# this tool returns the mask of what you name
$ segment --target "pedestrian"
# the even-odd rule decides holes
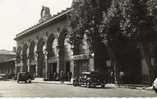
[[[53,74],[53,80],[55,81],[56,80],[57,74],[55,71]]]
[[[110,83],[113,83],[114,79],[114,74],[112,70],[110,73]]]
[[[67,81],[70,81],[71,79],[71,74],[72,76],[71,72],[67,72]]]
[[[64,83],[64,73],[61,69],[60,74],[60,79],[61,83]]]
[[[124,82],[124,72],[122,71],[121,70],[119,74],[120,84],[123,84]]]
[[[70,76],[69,74],[70,78],[71,81],[72,76],[72,72],[70,72]]]

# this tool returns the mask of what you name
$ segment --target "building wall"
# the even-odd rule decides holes
[[[15,74],[15,62],[13,61],[8,61],[10,62],[6,62],[0,63],[0,74]]]
[[[71,45],[68,43],[70,31],[69,22],[65,17],[59,21],[56,22],[58,23],[52,24],[47,25],[49,26],[42,27],[35,32],[31,32],[31,33],[20,38],[16,40],[17,42],[17,47],[22,49],[18,52],[18,50],[17,49],[17,53],[20,59],[20,61],[16,63],[17,72],[24,71],[31,71],[28,69],[33,68],[29,66],[35,66],[33,71],[37,74],[38,70],[37,68],[39,67],[43,70],[39,72],[43,72],[44,76],[47,76],[44,74],[50,72],[54,71],[58,73],[59,73],[62,68],[65,72],[70,72],[74,73],[73,50],[72,52]],[[87,45],[88,45],[86,41],[86,36],[84,36],[82,49],[85,55],[83,56],[89,56],[89,49]],[[43,63],[40,62],[42,61],[38,61],[39,54],[37,52],[39,44],[41,39],[43,39],[44,44],[40,47],[42,47],[42,53],[41,56],[43,57]],[[35,59],[30,61],[29,57],[30,49],[31,42],[35,42],[35,45],[33,50]],[[49,45],[52,48],[54,55],[49,57],[48,56],[47,54],[49,53],[48,50],[45,54],[45,49],[47,49]],[[86,61],[84,64],[84,62],[85,61],[81,59],[83,62],[83,63],[79,63],[80,65],[85,64],[84,66],[83,68],[89,67],[89,59],[85,59]],[[59,39],[63,42],[62,45],[59,45]],[[62,32],[65,28],[67,31],[67,33]],[[23,69],[25,66],[26,65],[27,70]],[[53,39],[53,41],[51,43],[49,40]],[[39,64],[44,64],[40,67]],[[52,70],[55,68],[57,70]],[[24,58],[24,56],[26,57],[28,58]],[[61,48],[58,47],[61,46]],[[45,55],[42,56],[42,55],[43,54]],[[80,60],[80,59],[78,59],[76,60]],[[26,45],[27,47],[24,46]],[[52,44],[49,44],[50,43]],[[63,57],[65,58],[62,58]],[[68,67],[69,66],[71,67]]]
[[[66,20],[62,20],[64,21],[57,22],[59,23],[51,24],[48,26],[40,29],[40,30],[33,32],[32,32],[29,34],[20,39],[17,40],[17,44],[18,48],[20,45],[21,47],[25,44],[23,43],[29,43],[31,41],[35,41],[37,44],[38,39],[43,38],[44,38],[44,40],[48,38],[49,35],[54,34],[56,37],[60,35],[57,33],[59,33],[58,29],[61,29],[65,27],[68,21]]]
[[[37,76],[47,78],[52,74],[55,73],[53,72],[59,73],[63,70],[65,72],[72,72],[73,76],[73,77],[79,73],[81,72],[92,71],[95,69],[94,64],[94,58],[92,54],[93,53],[90,53],[89,47],[87,41],[87,37],[85,33],[83,40],[82,41],[83,43],[80,49],[81,49],[81,54],[79,55],[73,55],[72,47],[68,42],[69,38],[69,34],[73,31],[71,31],[69,25],[69,21],[66,16],[59,19],[59,20],[52,24],[52,22],[47,25],[44,25],[41,27],[28,34],[28,33],[24,35],[17,39],[16,38],[17,44],[17,48],[20,50],[17,50],[17,60],[19,60],[16,64],[16,73],[22,71],[28,71],[33,73]],[[149,75],[148,70],[148,66],[144,65],[145,64],[143,60],[141,60],[141,64],[137,64],[139,65],[141,69],[141,73],[144,75]],[[123,67],[126,71],[124,72],[128,73],[129,69],[132,69],[131,73],[135,72],[134,71],[131,67],[131,65],[126,63],[122,58],[122,63]],[[134,57],[128,53],[131,53],[127,51],[128,54],[124,54],[123,58],[126,57],[128,62],[133,62],[128,60]],[[108,61],[107,65],[112,65],[112,63],[110,60],[106,60]],[[33,47],[31,46],[32,42],[34,42],[34,46]],[[132,76],[131,78],[135,78],[132,75],[134,74],[128,74]],[[125,55],[130,55],[130,58],[129,58]],[[121,72],[120,68],[118,68],[120,73]],[[100,51],[100,55],[102,54]],[[135,79],[131,80],[134,81]],[[140,55],[140,53],[137,54]],[[140,71],[139,69],[138,72]],[[110,75],[110,70],[109,73]]]

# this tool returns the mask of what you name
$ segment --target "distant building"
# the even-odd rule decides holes
[[[15,72],[15,67],[16,53],[12,51],[2,50],[0,50],[0,74],[14,74]]]

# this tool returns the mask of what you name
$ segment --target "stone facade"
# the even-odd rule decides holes
[[[95,70],[94,65],[93,57],[94,55],[90,52],[89,47],[87,41],[87,37],[84,33],[83,39],[83,43],[81,47],[81,51],[79,55],[74,55],[72,50],[73,46],[69,43],[69,35],[72,33],[70,25],[69,26],[70,21],[68,17],[68,15],[72,9],[70,8],[65,10],[60,13],[56,14],[58,15],[51,16],[50,11],[48,7],[43,7],[42,11],[41,12],[41,18],[39,21],[39,23],[29,28],[18,34],[17,34],[15,39],[17,43],[16,62],[16,73],[21,72],[27,72],[27,71],[32,73],[38,77],[42,77],[46,79],[51,78],[54,74],[58,74],[58,76],[62,70],[65,73],[72,73],[72,77],[75,77],[79,72],[93,71]],[[136,81],[140,82],[144,78],[148,80],[149,71],[149,67],[147,66],[146,62],[143,58],[139,57],[141,54],[138,47],[136,48],[135,47],[132,43],[128,43],[128,44],[124,50],[121,55],[122,59],[118,58],[121,63],[118,65],[120,66],[115,68],[112,63],[110,59],[105,60],[104,56],[107,57],[104,45],[100,46],[99,55],[101,60],[100,65],[99,63],[100,68],[105,68],[104,72],[107,73],[108,78],[110,79],[110,74],[114,72],[112,71],[117,71],[118,73],[116,74],[118,74],[123,71],[125,73],[126,77],[126,81],[132,82],[136,82]],[[101,62],[105,62],[106,66],[106,67],[101,64]],[[114,76],[119,76],[119,75],[115,75],[116,73],[115,72]],[[136,50],[135,50],[131,48],[135,48]]]
[[[16,72],[16,73],[25,71],[31,72],[35,75],[39,77],[49,78],[52,74],[56,73],[60,74],[60,71],[64,71],[66,73],[70,72],[74,75],[75,70],[79,71],[77,68],[79,66],[74,66],[74,61],[78,61],[77,63],[81,65],[80,71],[87,71],[92,70],[93,70],[93,60],[91,56],[90,58],[89,52],[88,45],[86,41],[86,37],[84,37],[84,46],[82,46],[83,52],[81,55],[74,56],[73,54],[72,47],[69,42],[69,35],[71,32],[71,30],[69,26],[68,14],[71,10],[72,9],[67,9],[58,14],[51,17],[49,13],[49,8],[45,7],[44,6],[41,12],[41,19],[40,19],[38,24],[18,34],[17,34],[15,39],[17,43]],[[50,17],[48,18],[47,18],[48,15]],[[44,16],[46,16],[46,17],[45,19]],[[44,14],[49,14],[47,15]]]

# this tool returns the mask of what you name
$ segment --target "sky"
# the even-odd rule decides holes
[[[12,50],[13,47],[16,47],[16,41],[13,39],[17,36],[15,35],[30,27],[38,23],[38,22],[40,18],[40,14],[42,6],[46,6],[50,8],[51,15],[53,15],[71,6],[72,0],[0,0],[0,49],[8,50]]]

